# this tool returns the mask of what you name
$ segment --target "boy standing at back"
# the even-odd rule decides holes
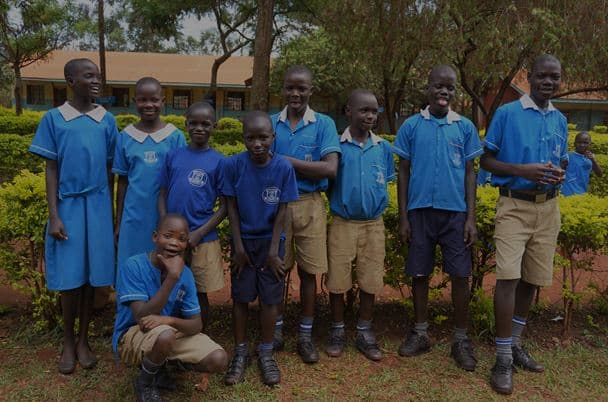
[[[385,244],[384,224],[382,214],[388,204],[387,182],[395,179],[394,159],[391,145],[371,131],[377,121],[378,105],[376,97],[369,90],[357,89],[350,94],[346,111],[350,124],[340,138],[342,155],[339,165],[337,177],[330,187],[330,209],[333,216],[328,235],[328,253],[329,267],[327,279],[332,317],[332,323],[326,353],[335,358],[342,354],[346,341],[344,325],[344,293],[351,289],[353,284],[352,265],[356,262],[356,275],[359,288],[360,307],[357,328],[356,347],[369,359],[375,361],[381,360],[383,355],[377,344],[371,326],[372,315],[375,296],[383,287]]]
[[[521,345],[521,335],[525,326],[530,306],[538,286],[548,286],[552,284],[554,254],[561,223],[559,207],[557,199],[558,187],[564,180],[564,172],[560,167],[567,163],[567,140],[568,134],[566,118],[551,104],[550,99],[559,88],[561,80],[561,63],[551,55],[541,55],[535,59],[528,75],[530,94],[498,108],[490,124],[484,142],[485,152],[481,160],[481,166],[492,173],[491,185],[499,187],[500,197],[498,201],[495,222],[496,264],[496,284],[494,298],[494,310],[496,322],[496,362],[491,373],[491,386],[497,393],[510,394],[513,388],[513,364],[534,372],[544,372],[544,367],[533,359]]]
[[[594,155],[591,151],[591,137],[588,133],[583,131],[576,135],[574,144],[575,148],[575,152],[568,152],[568,163],[565,175],[565,180],[561,190],[562,194],[567,196],[586,193],[588,188],[589,180],[591,172],[601,177],[603,172],[596,160]]]
[[[407,119],[399,130],[394,146],[400,158],[398,185],[398,198],[400,217],[400,234],[404,242],[410,243],[406,266],[406,274],[412,277],[412,287],[415,317],[415,326],[397,352],[402,356],[413,356],[426,352],[431,348],[427,330],[429,278],[433,271],[435,246],[441,245],[444,272],[450,275],[455,319],[454,335],[451,353],[458,366],[471,372],[477,367],[471,343],[467,335],[468,322],[469,280],[471,273],[471,247],[477,237],[475,222],[475,202],[476,180],[473,164],[474,158],[483,153],[477,131],[472,122],[451,110],[449,106],[456,89],[456,74],[450,66],[440,65],[433,68],[429,75],[427,93],[429,106],[418,114]]]
[[[297,262],[300,284],[301,314],[297,344],[297,351],[305,363],[317,363],[319,355],[312,341],[312,335],[315,301],[317,287],[315,275],[327,272],[326,217],[325,205],[320,193],[327,189],[328,179],[336,178],[340,148],[336,126],[332,119],[325,115],[315,112],[307,105],[313,90],[311,70],[304,66],[293,66],[286,71],[284,78],[284,94],[287,104],[281,112],[271,117],[276,137],[273,150],[277,153],[283,155],[293,166],[297,175],[299,200],[291,203],[287,206],[286,227],[286,251],[285,266],[289,269]],[[282,315],[279,315],[275,331],[275,349],[279,350],[283,347],[282,324]]]

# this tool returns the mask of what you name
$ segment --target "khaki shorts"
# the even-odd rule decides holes
[[[382,216],[374,220],[362,221],[346,220],[335,215],[329,227],[328,242],[328,253],[329,267],[326,284],[329,291],[336,294],[343,293],[351,289],[353,284],[352,271],[352,265],[354,261],[356,268],[356,280],[361,290],[370,294],[378,294],[383,288],[384,265],[385,251],[385,235]]]
[[[539,286],[551,286],[553,275],[553,263],[557,239],[561,224],[559,206],[557,197],[542,203],[537,203],[501,196],[498,201],[495,221],[496,265],[496,278],[502,280],[521,279],[531,284]]]
[[[224,286],[224,267],[220,242],[218,239],[200,244],[192,250],[191,268],[195,281],[197,292],[202,293],[208,293],[222,289]]]
[[[285,263],[286,269],[291,269],[296,261],[299,268],[310,274],[327,273],[327,247],[326,243],[327,233],[325,202],[319,192],[312,193],[300,194],[300,200],[288,203],[285,226],[286,232],[285,250],[286,248]]]
[[[206,335],[201,333],[189,336],[168,325],[160,325],[147,332],[142,332],[138,325],[134,325],[121,338],[119,342],[118,349],[121,360],[127,364],[136,365],[140,364],[144,356],[150,352],[160,334],[166,330],[173,330],[176,334],[176,341],[174,347],[172,356],[168,357],[169,360],[179,360],[183,363],[197,364],[210,354],[216,350],[223,350],[223,348]]]

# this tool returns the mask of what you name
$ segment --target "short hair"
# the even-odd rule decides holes
[[[429,73],[427,82],[430,82],[432,76],[441,72],[448,71],[452,73],[456,76],[457,76],[455,69],[451,66],[446,64],[441,64],[434,66]]]
[[[312,83],[313,77],[314,77],[312,72],[307,66],[303,65],[295,65],[290,67],[285,71],[284,75],[284,79],[286,79],[288,75],[297,74],[307,74],[310,79]]]
[[[161,84],[156,78],[148,76],[146,76],[141,78],[136,82],[135,87],[135,92],[137,92],[143,85],[150,84],[154,84],[158,86],[158,88],[162,90],[162,86]]]
[[[159,219],[158,223],[156,227],[156,231],[159,231],[168,220],[173,219],[179,220],[183,222],[184,225],[188,230],[189,226],[187,221],[181,214],[173,213],[167,213]]]
[[[590,138],[591,140],[591,138],[590,134],[586,131],[582,131],[578,133],[575,137],[575,141],[579,139],[579,137],[583,136],[584,135]]]
[[[541,64],[547,62],[554,63],[560,66],[561,69],[561,64],[559,60],[554,56],[549,54],[543,54],[538,56],[533,60],[532,64],[531,71],[535,71],[539,66]]]
[[[376,97],[374,93],[371,91],[367,89],[361,88],[357,88],[352,91],[349,95],[347,102],[348,106],[349,104],[351,107],[355,100],[356,99],[362,96],[366,95],[370,95],[374,97]]]
[[[249,126],[253,121],[260,119],[266,120],[271,127],[272,127],[272,122],[269,115],[265,112],[264,111],[256,110],[257,111],[252,111],[246,114],[244,118],[243,119],[243,133],[244,135],[247,131]]]
[[[209,102],[205,101],[200,101],[192,104],[188,107],[184,114],[187,120],[195,110],[210,110],[215,119],[215,113],[216,113],[215,109]]]
[[[96,66],[97,66],[91,59],[85,58],[78,58],[70,60],[64,65],[64,76],[67,80],[68,77],[72,77],[81,66],[86,63],[90,63]]]

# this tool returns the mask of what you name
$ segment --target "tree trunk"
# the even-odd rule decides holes
[[[104,6],[104,0],[98,0],[98,30],[99,52],[99,60],[102,85],[102,91],[101,95],[106,94],[106,84],[107,76],[106,69],[105,46],[105,29]]]
[[[15,103],[16,115],[18,116],[22,114],[22,99],[21,95],[22,85],[22,80],[21,76],[20,67],[18,63],[14,63],[13,67],[15,78],[15,84],[14,91]]]
[[[251,97],[251,109],[258,110],[268,111],[269,107],[269,95],[268,91],[269,85],[270,53],[271,55],[273,37],[272,33],[273,27],[273,18],[274,0],[258,0],[257,4],[258,10],[254,51],[254,58],[252,82]]]
[[[211,71],[211,80],[209,89],[205,97],[206,101],[211,101],[213,106],[216,107],[216,100],[217,84],[218,72],[220,67],[230,56],[230,54],[224,54],[214,60]]]

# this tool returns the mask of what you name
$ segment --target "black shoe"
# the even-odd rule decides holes
[[[513,368],[512,359],[502,356],[497,356],[495,364],[491,371],[490,383],[494,391],[501,394],[511,394],[513,390]]]
[[[454,359],[458,367],[459,367],[467,371],[474,371],[476,367],[477,360],[474,354],[472,344],[469,339],[462,340],[456,341],[452,344],[451,351],[451,355]]]
[[[428,352],[430,349],[430,341],[428,336],[422,336],[415,332],[416,331],[411,331],[406,340],[403,341],[398,350],[398,354],[401,356],[405,356],[410,357],[422,354]]]
[[[271,354],[263,354],[258,357],[257,362],[261,373],[262,381],[265,385],[272,386],[280,383],[281,378],[280,371],[276,362]]]
[[[134,389],[136,398],[138,402],[162,402],[163,400],[157,387],[154,382],[149,383],[143,382],[139,376],[134,379]]]
[[[528,371],[535,372],[544,372],[544,366],[534,360],[523,346],[519,345],[513,345],[511,346],[513,358],[513,363],[518,366]]]
[[[367,358],[373,361],[380,361],[383,357],[383,353],[379,348],[376,342],[375,336],[372,331],[358,331],[356,339],[356,346],[359,351]]]
[[[234,385],[242,381],[244,377],[245,370],[249,363],[249,356],[245,354],[246,355],[235,355],[232,359],[230,363],[226,374],[224,380],[225,385]]]
[[[159,389],[163,389],[171,391],[175,391],[177,388],[174,378],[170,374],[166,364],[165,364],[158,372],[155,378],[155,384]]]
[[[326,347],[326,352],[328,356],[333,357],[337,357],[341,356],[345,347],[346,341],[346,337],[344,327],[340,328],[331,328],[329,334],[329,339],[328,344]]]
[[[273,338],[273,351],[280,351],[284,349],[285,342],[284,341],[283,333],[282,329],[279,329],[275,327]]]
[[[297,352],[300,356],[303,362],[309,364],[317,363],[319,359],[319,355],[312,341],[310,340],[298,340],[297,347]]]

